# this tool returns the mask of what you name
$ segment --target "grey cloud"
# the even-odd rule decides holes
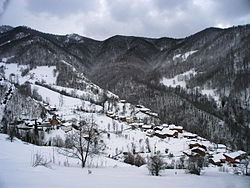
[[[225,19],[233,18],[234,19],[238,17],[243,16],[247,14],[249,15],[250,13],[250,0],[222,0],[218,1],[214,0],[214,3],[216,3],[216,12],[218,12],[219,16],[223,17]]]
[[[107,7],[108,5],[108,10],[113,18],[118,21],[121,22],[126,22],[133,21],[133,19],[144,19],[142,18],[146,16],[150,9],[150,8],[147,3],[141,4],[140,1],[128,1],[120,0],[116,1],[108,0],[107,3],[108,1]]]
[[[98,7],[99,5],[99,1],[97,0],[27,0],[28,10],[34,13],[46,13],[50,14],[54,16],[61,17],[69,16],[69,15],[81,12],[95,11]]]
[[[9,0],[1,0],[0,3],[0,17],[3,15],[9,3]]]
[[[31,27],[38,28],[44,31],[54,33],[78,32],[79,34],[98,39],[104,39],[116,34],[129,35],[133,35],[149,37],[185,37],[208,27],[217,26],[229,26],[250,23],[250,0],[159,0],[8,0],[4,0],[10,2],[8,7],[0,20],[0,24],[19,25],[27,25]]]
[[[153,2],[156,8],[162,10],[171,10],[179,8],[181,8],[185,9],[185,7],[186,7],[191,3],[192,5],[192,0],[154,0]]]

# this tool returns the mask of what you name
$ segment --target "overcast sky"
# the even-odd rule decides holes
[[[25,25],[41,31],[58,34],[64,34],[75,33],[96,39],[102,40],[117,34],[122,35],[129,35],[151,37],[174,37],[176,38],[185,37],[204,29],[208,27],[229,27],[235,25],[250,24],[250,0],[0,0],[0,25],[9,25],[14,26]]]

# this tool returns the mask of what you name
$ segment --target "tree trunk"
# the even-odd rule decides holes
[[[87,143],[87,148],[85,154],[83,165],[83,169],[85,167],[86,161],[88,156],[90,144],[90,139]]]

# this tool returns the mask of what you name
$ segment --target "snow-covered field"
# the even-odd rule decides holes
[[[92,164],[90,168],[81,169],[75,160],[67,158],[57,153],[57,149],[50,147],[40,147],[25,143],[19,140],[12,142],[6,140],[7,136],[3,134],[0,134],[0,188],[58,188],[79,188],[117,188],[115,187],[124,188],[134,188],[148,188],[184,187],[201,188],[215,187],[226,188],[248,188],[250,184],[250,177],[241,176],[220,172],[215,168],[208,169],[200,176],[187,174],[182,170],[165,170],[160,177],[156,177],[150,176],[145,166],[139,168],[127,165],[123,163],[103,157],[94,158],[89,160],[89,165]],[[47,168],[42,166],[32,167],[33,154],[39,153],[43,155],[49,160],[51,160],[51,168]],[[93,172],[91,174],[87,173],[89,169]],[[98,168],[92,167],[94,166],[98,166]]]

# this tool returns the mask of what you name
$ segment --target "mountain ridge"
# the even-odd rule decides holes
[[[178,124],[205,137],[217,142],[227,143],[235,147],[243,147],[247,151],[250,147],[250,138],[244,133],[250,123],[249,111],[250,107],[249,89],[250,61],[250,24],[226,29],[208,28],[197,33],[181,39],[174,39],[165,37],[156,39],[140,37],[116,35],[103,41],[99,41],[76,35],[55,35],[39,32],[26,27],[17,27],[0,34],[0,58],[13,57],[7,61],[11,63],[38,65],[61,66],[62,60],[70,64],[92,81],[101,87],[111,91],[128,101],[141,103],[159,113],[162,120]],[[74,75],[64,73],[65,78],[59,82],[62,86],[72,84],[77,88]],[[163,78],[171,79],[175,82],[185,82],[186,87],[169,85],[165,86],[160,83]],[[188,76],[182,76],[186,71],[194,70],[195,74]],[[220,121],[225,123],[225,130],[219,128]],[[205,95],[204,91],[213,91],[212,95]],[[176,80],[172,79],[176,76],[180,78]],[[208,130],[201,130],[209,126]],[[219,98],[216,102],[214,97]],[[216,123],[212,126],[211,121]]]

